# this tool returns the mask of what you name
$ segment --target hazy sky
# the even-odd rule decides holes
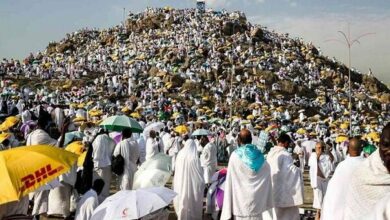
[[[207,6],[216,9],[224,8],[230,11],[239,10],[245,12],[249,20],[253,23],[258,23],[279,32],[288,33],[295,37],[301,37],[308,42],[312,41],[316,46],[320,47],[324,54],[330,57],[335,57],[343,62],[347,60],[347,48],[338,42],[328,42],[329,38],[343,40],[338,30],[347,31],[347,23],[350,23],[351,37],[357,37],[365,33],[376,33],[360,39],[361,44],[356,44],[352,49],[352,65],[365,73],[370,67],[376,76],[387,83],[390,83],[390,0],[255,0],[206,0]],[[84,27],[106,28],[120,23],[123,15],[123,8],[136,12],[142,11],[148,6],[158,7],[169,6],[180,8],[195,6],[195,0],[49,0],[0,0],[0,58],[5,57],[23,58],[30,52],[36,52],[45,48],[49,41],[61,40],[68,33]]]

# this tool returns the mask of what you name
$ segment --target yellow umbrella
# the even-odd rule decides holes
[[[82,122],[87,120],[83,117],[81,116],[79,116],[80,117],[76,117],[74,120],[73,118],[73,122]]]
[[[298,129],[296,133],[300,135],[302,135],[306,133],[306,130],[302,128]]]
[[[142,117],[141,116],[138,112],[134,112],[129,115],[133,118],[134,118],[138,119]]]
[[[38,145],[34,146],[22,147],[13,148],[9,150],[0,151],[0,200],[0,204],[16,201],[56,178],[60,175],[67,172],[73,166],[77,159],[77,155],[59,148],[45,145]]]
[[[78,167],[82,167],[84,163],[86,157],[87,151],[83,152],[80,156],[79,154],[79,157],[77,161],[77,165]]]
[[[11,135],[12,134],[7,133],[3,133],[1,134],[0,135],[0,143],[1,143],[5,140],[9,138]]]
[[[348,124],[344,123],[340,125],[340,128],[343,129],[347,129],[348,128]]]
[[[370,132],[367,136],[367,137],[372,139],[372,140],[376,139],[380,139],[380,137],[379,133],[375,132]]]
[[[248,115],[246,119],[248,120],[252,120],[256,117],[253,115]]]
[[[339,135],[336,139],[336,143],[340,143],[344,142],[348,140],[348,137],[345,135]]]
[[[185,134],[189,132],[188,128],[184,125],[179,125],[181,126],[177,126],[174,130],[176,130],[174,131],[180,134]]]
[[[129,112],[131,110],[126,106],[122,108],[121,111],[125,113],[125,112]]]
[[[92,109],[94,110],[91,110],[88,112],[91,117],[98,117],[104,114],[103,113],[101,110]]]
[[[66,150],[73,153],[77,154],[79,156],[77,162],[77,166],[83,166],[84,161],[86,156],[86,152],[83,146],[83,145],[82,141],[75,141],[66,146],[65,150]]]
[[[19,124],[20,118],[15,116],[9,116],[11,117],[7,117],[3,123],[4,123],[8,126],[11,127],[17,124],[18,122]]]
[[[66,146],[65,150],[69,151],[70,152],[74,153],[78,155],[82,154],[84,150],[82,141],[75,141],[71,143]]]

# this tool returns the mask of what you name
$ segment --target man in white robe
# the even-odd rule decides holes
[[[146,157],[146,142],[143,135],[141,133],[138,139],[137,138],[137,142],[139,149],[139,161],[141,165],[144,161],[145,163]]]
[[[360,167],[364,159],[361,155],[362,147],[361,141],[357,138],[353,138],[349,141],[348,150],[348,155],[345,160],[338,164],[333,176],[330,180],[327,188],[327,192],[324,198],[322,210],[321,220],[344,220],[344,213],[346,197],[346,193],[348,190],[352,176],[354,171]]]
[[[114,148],[115,148],[115,142],[108,135],[103,133],[98,135],[95,139],[92,144],[93,148],[92,159],[93,157],[94,168],[93,177],[93,181],[99,178],[103,179],[105,183],[104,187],[101,194],[99,196],[99,202],[103,202],[109,195],[110,186],[112,173],[111,172],[111,160]]]
[[[185,142],[184,148],[178,153],[176,161],[176,169],[173,181],[173,189],[177,194],[173,202],[174,208],[179,220],[201,220],[202,218],[204,188],[203,171],[198,156],[195,142],[191,139],[190,139]]]
[[[274,219],[279,220],[299,220],[300,218],[299,210],[298,206],[303,204],[303,177],[300,169],[294,165],[292,156],[288,153],[287,149],[291,141],[290,137],[286,134],[281,134],[278,139],[278,145],[272,148],[271,149],[267,156],[267,161],[270,165],[273,190],[274,207]]]
[[[98,195],[100,194],[105,184],[103,180],[102,179],[98,179],[96,180],[95,180],[92,188],[83,195],[77,205],[75,217],[75,220],[89,220],[92,216],[94,210],[98,207],[99,203]]]
[[[58,178],[61,184],[61,186],[51,189],[48,195],[48,208],[47,215],[60,216],[65,218],[70,216],[71,212],[71,197],[73,188],[76,182],[77,176],[77,165],[75,164],[67,173],[63,174]]]
[[[176,159],[178,154],[181,149],[182,145],[181,146],[182,138],[176,134],[173,133],[171,136],[171,139],[168,145],[165,150],[168,155],[171,156],[172,160],[172,171],[176,171],[175,170]]]
[[[139,148],[137,142],[133,141],[131,137],[133,135],[132,134],[131,130],[124,130],[122,133],[122,141],[116,145],[113,155],[116,156],[121,155],[124,159],[124,171],[122,175],[121,175],[119,179],[120,183],[120,187],[119,185],[120,190],[131,190],[132,188],[134,175],[137,169],[137,162],[139,158]]]
[[[386,193],[388,194],[378,202],[376,203],[374,207],[367,215],[360,219],[369,220],[389,220],[390,218],[390,193]]]
[[[145,159],[147,160],[151,159],[154,155],[158,154],[162,149],[161,148],[160,143],[157,139],[156,141],[156,135],[155,131],[151,130],[148,138],[146,142],[146,155]]]
[[[325,153],[326,146],[324,142],[318,142],[315,147],[315,152],[311,153],[309,160],[309,164],[310,170],[309,169],[311,187],[313,188],[313,208],[317,209],[316,220],[319,220],[321,216],[321,211],[323,199],[325,195],[330,175],[333,169],[333,155],[329,152]]]
[[[27,138],[26,143],[27,146],[36,145],[50,145],[54,147],[57,146],[61,148],[63,147],[65,134],[69,125],[69,121],[67,119],[64,123],[61,130],[61,136],[58,141],[50,137],[50,136],[44,129],[47,125],[50,119],[50,115],[45,111],[41,110],[37,125],[37,129],[31,132]],[[43,190],[34,194],[34,204],[32,212],[32,215],[37,216],[48,212],[48,202],[49,190]]]
[[[376,203],[380,201],[386,194],[390,192],[390,123],[388,123],[382,131],[379,147],[376,151],[369,156],[353,174],[348,190],[346,198],[344,217],[345,220],[360,219],[364,219],[364,217],[372,211]]]
[[[308,161],[311,155],[311,154],[315,148],[317,141],[313,140],[306,140],[301,142],[301,146],[304,151],[305,159],[305,163],[303,164],[308,165]]]
[[[217,167],[217,149],[214,143],[210,143],[208,140],[207,136],[202,136],[200,143],[203,147],[204,146],[200,157],[201,165],[203,169],[204,173],[204,176],[205,184],[211,184],[211,178],[216,171]]]
[[[272,209],[273,205],[272,190],[272,185],[269,165],[265,160],[263,155],[256,146],[252,145],[252,139],[250,131],[244,128],[237,137],[240,145],[231,155],[228,166],[227,175],[225,182],[224,197],[221,218],[221,220],[234,219],[259,220],[263,220],[263,212]]]

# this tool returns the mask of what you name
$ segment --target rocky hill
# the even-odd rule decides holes
[[[55,62],[60,66],[74,65],[77,70],[88,72],[81,76],[77,86],[83,86],[106,72],[113,74],[125,75],[135,68],[134,74],[135,80],[145,82],[136,88],[140,90],[156,77],[160,78],[167,89],[160,90],[177,99],[183,99],[178,93],[188,93],[194,96],[209,97],[208,104],[213,106],[218,102],[222,103],[231,95],[230,84],[233,88],[233,96],[239,105],[250,104],[251,100],[241,100],[240,95],[243,85],[253,86],[262,91],[269,91],[271,98],[288,100],[298,96],[312,101],[336,94],[341,101],[348,96],[348,69],[344,64],[328,58],[313,45],[306,43],[299,39],[290,38],[287,34],[276,33],[262,26],[249,23],[242,12],[209,12],[202,14],[193,9],[177,10],[167,9],[149,9],[141,13],[129,15],[125,27],[118,26],[105,30],[81,30],[67,35],[62,41],[49,43],[45,53],[26,58],[24,62],[28,64],[37,63],[44,65],[49,62]],[[389,88],[374,77],[352,71],[353,92],[355,100],[370,100],[378,105],[382,103],[390,103]],[[215,97],[213,87],[221,83],[228,84],[219,91],[222,101]]]

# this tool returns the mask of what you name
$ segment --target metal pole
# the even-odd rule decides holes
[[[230,118],[232,118],[233,104],[233,81],[235,73],[235,65],[233,65],[231,75],[230,85],[231,101],[232,103],[230,105]]]
[[[123,27],[125,28],[126,27],[125,22],[125,16],[126,10],[127,9],[123,8]]]
[[[345,41],[338,40],[336,39],[331,39],[327,41],[336,41],[341,43],[347,46],[348,48],[348,73],[349,101],[349,107],[348,105],[349,113],[349,125],[350,123],[349,130],[349,135],[352,136],[352,95],[351,76],[351,48],[355,42],[360,44],[360,39],[368,35],[375,34],[373,33],[367,33],[363,34],[358,37],[354,39],[351,39],[350,30],[350,25],[348,22],[348,32],[346,35],[343,31],[338,31],[344,38]]]

